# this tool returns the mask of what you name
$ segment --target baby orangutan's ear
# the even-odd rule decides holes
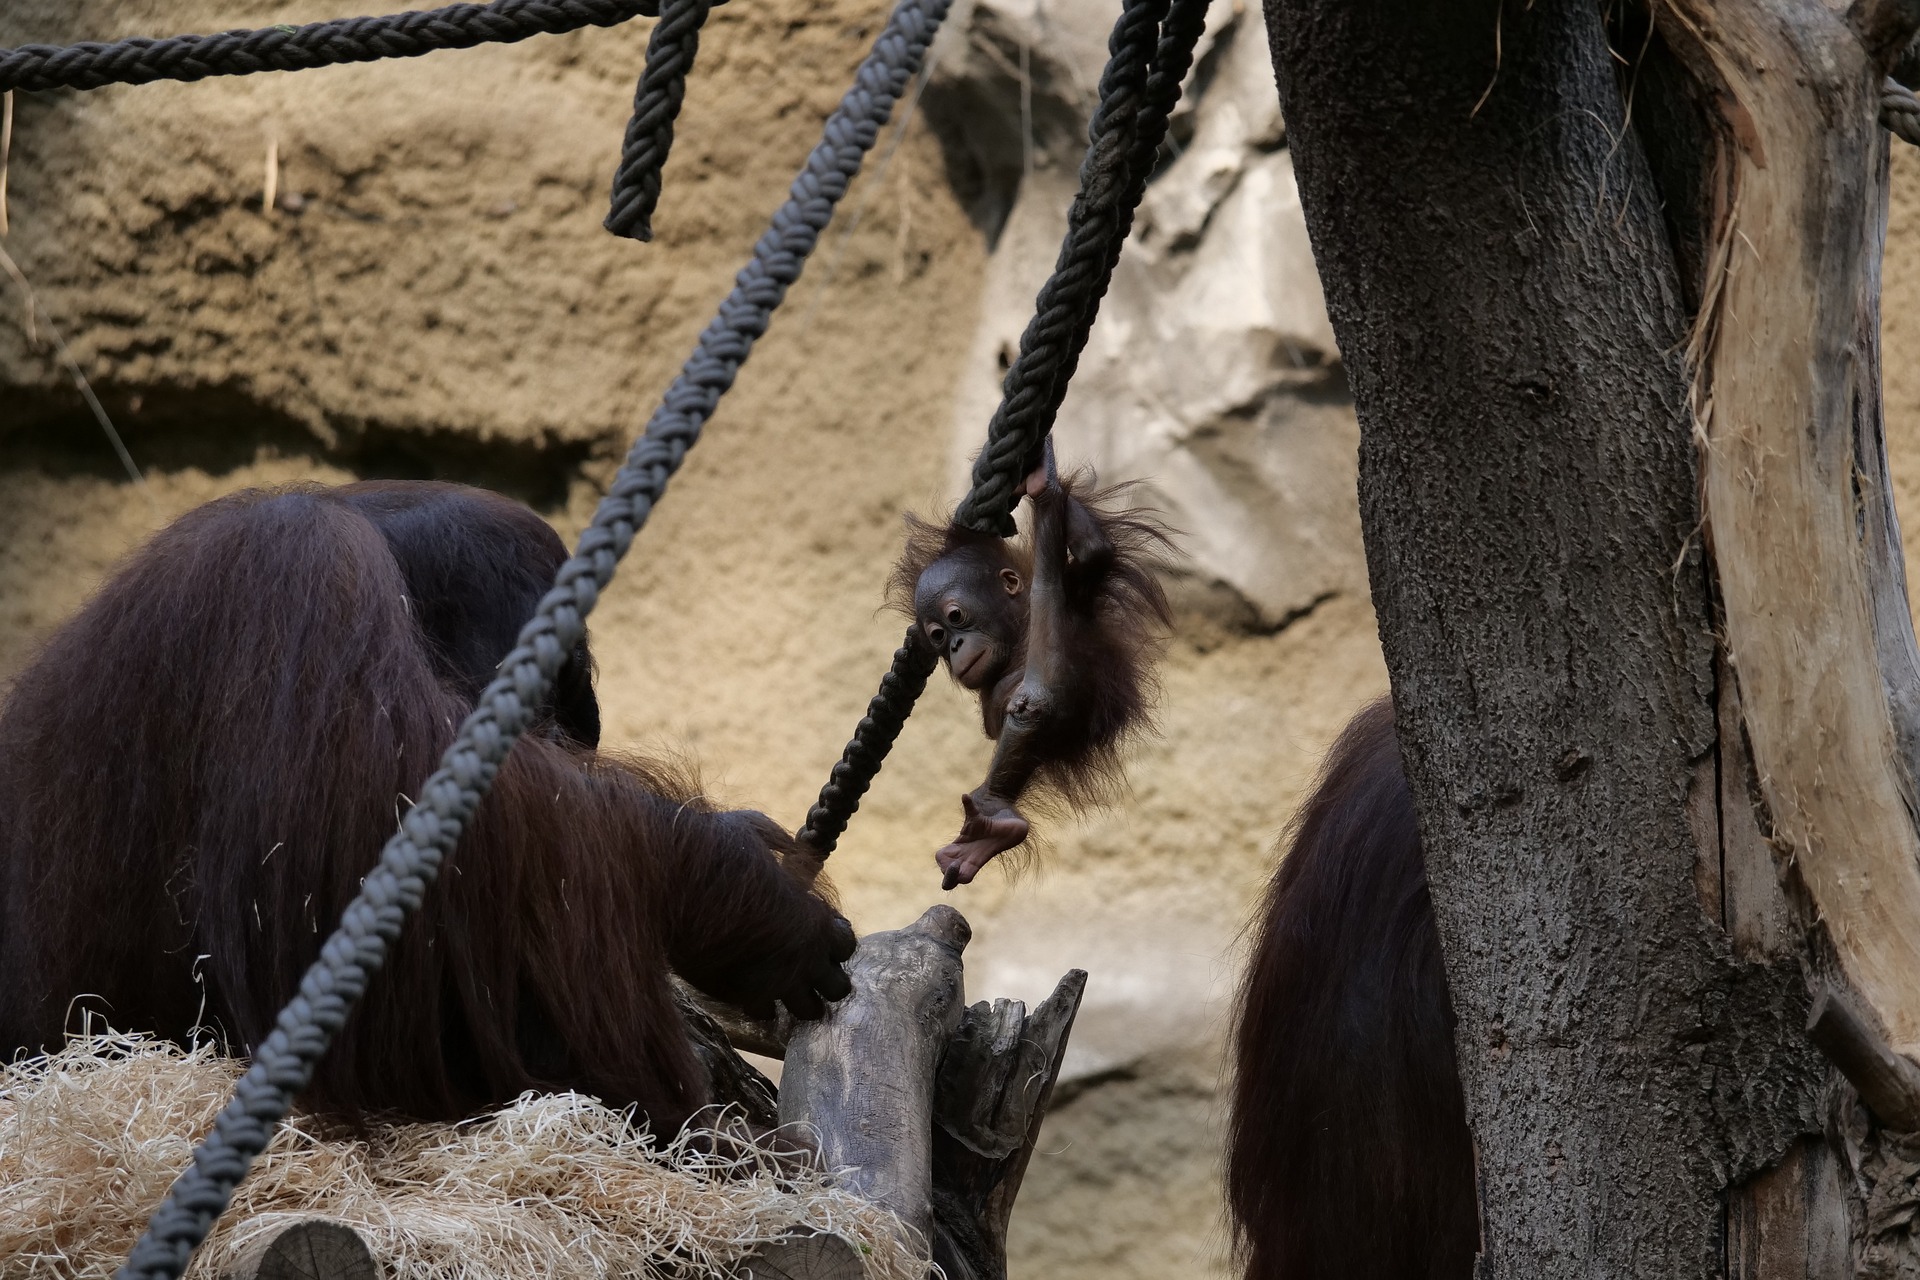
[[[1004,568],[999,571],[1006,593],[1011,596],[1019,594],[1022,588],[1022,584],[1019,574],[1011,568]]]

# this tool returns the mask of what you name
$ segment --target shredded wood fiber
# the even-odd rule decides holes
[[[394,1125],[361,1137],[334,1133],[297,1114],[264,1154],[189,1273],[190,1280],[212,1280],[250,1241],[294,1218],[322,1215],[358,1229],[392,1280],[573,1280],[577,1277],[718,1277],[756,1246],[799,1226],[835,1232],[862,1250],[871,1280],[919,1280],[927,1266],[900,1243],[900,1221],[815,1173],[775,1162],[769,1151],[734,1148],[725,1157],[699,1151],[687,1134],[663,1147],[625,1115],[580,1095],[529,1095],[489,1117],[456,1125]],[[61,1053],[0,1068],[0,1274],[9,1280],[110,1276],[230,1093],[241,1066],[206,1047],[187,1053],[170,1044],[133,1037],[105,1036],[77,1040]]]

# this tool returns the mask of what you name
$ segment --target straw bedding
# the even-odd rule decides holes
[[[211,1280],[252,1240],[294,1218],[320,1214],[359,1229],[392,1280],[570,1280],[587,1277],[718,1277],[758,1244],[801,1226],[838,1233],[860,1248],[871,1280],[919,1280],[927,1267],[902,1244],[900,1221],[814,1172],[735,1142],[725,1157],[701,1151],[686,1135],[662,1145],[625,1115],[579,1095],[528,1095],[491,1116],[457,1125],[394,1125],[356,1136],[296,1116],[269,1147],[188,1275]],[[224,1102],[241,1066],[205,1047],[190,1052],[149,1039],[113,1036],[78,1039],[58,1054],[0,1068],[0,1276],[13,1280],[109,1277]]]

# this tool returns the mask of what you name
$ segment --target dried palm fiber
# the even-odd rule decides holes
[[[359,1230],[392,1280],[573,1280],[577,1277],[719,1277],[754,1247],[799,1226],[835,1232],[860,1248],[871,1280],[920,1280],[927,1266],[898,1243],[901,1223],[886,1211],[834,1186],[830,1178],[729,1138],[715,1156],[690,1132],[662,1146],[626,1115],[577,1094],[528,1095],[488,1117],[457,1124],[382,1125],[356,1137],[297,1115],[278,1133],[188,1275],[211,1280],[252,1240],[296,1218],[321,1214]],[[204,1047],[189,1052],[148,1038],[109,1035],[76,1039],[61,1053],[0,1068],[0,1276],[13,1280],[109,1277],[227,1099],[244,1065]]]

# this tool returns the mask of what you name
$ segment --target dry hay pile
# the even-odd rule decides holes
[[[577,1277],[722,1277],[749,1250],[798,1226],[838,1233],[862,1251],[871,1280],[918,1280],[927,1267],[898,1241],[899,1220],[814,1173],[735,1143],[725,1158],[698,1150],[687,1134],[662,1147],[625,1115],[579,1095],[528,1095],[491,1116],[457,1125],[396,1125],[359,1136],[332,1132],[296,1115],[262,1156],[188,1276],[210,1280],[252,1240],[296,1218],[323,1215],[358,1229],[393,1280],[573,1280]],[[241,1067],[205,1047],[188,1053],[166,1043],[131,1037],[78,1039],[61,1053],[0,1068],[0,1274],[11,1280],[110,1276],[229,1095]]]

